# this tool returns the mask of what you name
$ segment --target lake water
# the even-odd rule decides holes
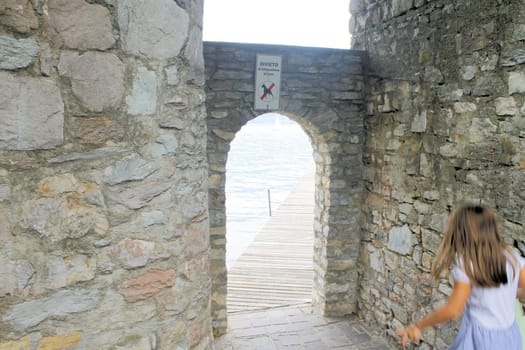
[[[225,189],[226,197],[227,233],[227,268],[231,265],[244,250],[269,218],[269,209],[268,190],[270,194],[271,211],[275,212],[300,179],[315,169],[310,141],[299,125],[285,117],[274,114],[265,114],[253,120],[244,126],[236,135],[232,142],[226,167],[226,184]]]

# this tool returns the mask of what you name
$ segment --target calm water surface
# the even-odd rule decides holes
[[[268,189],[270,192],[271,208],[274,213],[300,179],[306,174],[314,171],[314,164],[310,140],[299,125],[285,117],[272,114],[265,114],[253,120],[244,126],[236,135],[231,145],[226,168],[226,186],[227,244],[227,267],[231,265],[248,245],[269,217]]]

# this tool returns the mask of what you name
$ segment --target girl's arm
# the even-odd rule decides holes
[[[518,287],[518,291],[517,296],[522,303],[525,302],[525,268],[522,268],[520,272]]]
[[[409,339],[414,342],[418,342],[421,336],[422,331],[426,328],[437,324],[447,322],[460,316],[463,311],[471,292],[471,284],[464,282],[455,281],[453,290],[445,305],[434,310],[430,314],[406,328],[402,328],[397,331],[397,335],[401,337],[403,349],[404,350]],[[524,285],[525,287],[525,273],[522,273]]]

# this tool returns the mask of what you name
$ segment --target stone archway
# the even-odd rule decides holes
[[[359,218],[361,214],[363,121],[364,115],[364,90],[363,55],[360,51],[264,45],[213,43],[205,42],[204,49],[206,70],[207,122],[208,133],[207,148],[209,164],[209,199],[212,291],[212,316],[215,335],[224,333],[227,326],[226,293],[227,287],[226,252],[225,175],[227,157],[231,141],[244,124],[262,113],[253,110],[255,61],[257,53],[282,55],[282,68],[280,109],[274,112],[284,115],[297,122],[311,138],[316,166],[314,236],[314,266],[313,303],[327,315],[342,315],[355,312],[357,299],[357,264],[360,242],[360,231]]]

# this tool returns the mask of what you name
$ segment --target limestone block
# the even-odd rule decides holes
[[[8,200],[11,196],[11,188],[9,185],[5,184],[0,184],[0,202],[3,201]]]
[[[53,148],[63,143],[64,106],[59,90],[54,81],[48,79],[25,77],[16,77],[6,72],[0,72],[0,119],[0,149],[13,150],[28,150]]]
[[[174,135],[170,134],[165,134],[160,136],[156,139],[154,144],[151,145],[151,154],[154,158],[158,158],[164,155],[175,154],[178,148],[178,140]]]
[[[515,99],[512,97],[499,97],[501,98],[497,98],[495,102],[496,112],[497,115],[516,115],[518,112]]]
[[[411,125],[411,130],[412,132],[421,133],[426,131],[427,121],[427,116],[426,111],[422,111],[422,112],[415,115]]]
[[[67,238],[79,238],[89,234],[104,235],[108,232],[109,224],[105,212],[105,207],[103,198],[97,186],[93,184],[81,184],[73,191],[68,182],[72,177],[68,174],[42,179],[37,188],[38,194],[32,199],[25,201],[22,205],[22,211],[20,225],[21,227],[37,233],[40,237],[45,238],[53,242],[57,242]]]
[[[118,259],[124,267],[124,268],[131,269],[145,266],[148,262],[160,259],[170,258],[171,254],[169,249],[156,243],[142,240],[130,239],[126,239],[121,241],[115,246],[110,249],[110,254]]]
[[[92,309],[97,305],[101,298],[100,291],[94,289],[90,290],[65,290],[59,291],[48,297],[34,300],[15,305],[4,314],[3,321],[8,323],[15,331],[23,331],[29,328],[37,325],[47,319],[58,317],[65,317],[71,314],[75,314]]]
[[[167,68],[166,66],[165,71],[167,82],[168,85],[173,86],[177,85],[179,82],[179,76],[177,66],[173,65],[168,67]]]
[[[467,81],[469,81],[473,79],[478,69],[477,66],[469,65],[467,66],[465,66],[461,67],[461,74],[463,79]]]
[[[525,93],[525,73],[517,71],[515,72],[511,72],[510,71],[508,80],[509,94],[511,95],[515,93]]]
[[[40,63],[40,71],[44,76],[49,77],[53,72],[54,67],[53,56],[51,48],[49,44],[45,42],[44,42],[40,44],[40,51],[41,51],[39,59]]]
[[[31,337],[30,339],[29,335],[18,340],[12,341],[0,341],[0,350],[31,350]]]
[[[72,132],[81,144],[102,144],[108,141],[119,142],[124,138],[125,130],[121,123],[108,117],[103,116],[101,117],[83,117],[74,119],[73,128]]]
[[[42,197],[47,197],[51,198],[68,192],[76,192],[79,188],[79,182],[72,174],[66,173],[61,175],[51,176],[46,178],[40,181],[37,185],[36,192]]]
[[[444,79],[443,75],[439,69],[435,67],[431,66],[425,68],[424,76],[424,80],[431,83],[438,84],[442,83]]]
[[[11,229],[11,225],[8,217],[6,213],[0,212],[0,245],[4,242],[6,242],[12,238]]]
[[[156,348],[156,339],[154,335],[148,336],[132,335],[130,336],[126,336],[124,341],[119,341],[117,345],[113,348],[116,350],[152,350]]]
[[[525,49],[512,49],[506,48],[508,49],[504,49],[501,55],[500,65],[504,67],[508,67],[518,65],[525,63]]]
[[[208,197],[206,192],[200,192],[193,195],[184,202],[182,209],[182,213],[185,219],[192,219],[192,221],[199,221],[203,219],[207,213],[207,201]]]
[[[142,158],[137,154],[133,154],[116,162],[115,165],[106,168],[104,172],[105,181],[110,185],[114,185],[129,181],[142,180],[158,170],[158,166]]]
[[[392,17],[395,17],[400,15],[406,12],[412,8],[414,0],[392,0]]]
[[[187,38],[189,29],[189,17],[188,13],[178,6],[175,1],[167,0],[117,0],[118,16],[118,20],[123,48],[126,52],[137,56],[158,59],[167,59],[178,56]]]
[[[423,247],[424,249],[433,253],[436,254],[438,250],[441,243],[441,238],[439,234],[430,230],[422,229],[422,241]]]
[[[128,189],[124,189],[118,192],[114,192],[113,195],[117,200],[127,207],[131,209],[137,209],[141,208],[145,206],[154,198],[165,192],[172,187],[173,183],[168,181],[162,182],[155,181],[141,184]]]
[[[83,50],[95,49],[104,50],[112,47],[115,41],[112,31],[109,11],[103,6],[96,4],[90,4],[83,0],[48,0],[48,20],[49,24],[63,41],[64,45],[68,48]]]
[[[51,289],[58,289],[65,286],[74,284],[78,282],[91,280],[95,278],[97,262],[96,263],[96,258],[83,255],[75,255],[73,256],[58,257],[50,256],[47,260],[47,277],[40,288]]]
[[[473,103],[467,102],[455,102],[453,106],[454,108],[454,112],[459,113],[464,113],[475,112],[477,109],[477,105]]]
[[[27,67],[31,64],[38,54],[39,49],[36,41],[32,38],[24,39],[18,39],[2,35],[0,35],[0,69],[13,70]]]
[[[497,125],[493,124],[489,118],[472,118],[472,124],[469,130],[469,142],[475,144],[485,142],[497,131]]]
[[[390,231],[388,235],[388,249],[403,255],[410,254],[412,250],[412,247],[414,244],[411,231],[407,225],[400,227],[393,227]]]
[[[186,264],[184,268],[184,273],[185,277],[192,281],[196,281],[207,277],[210,270],[210,265],[209,260],[207,255],[202,255],[204,256],[199,257],[186,261]]]
[[[202,31],[200,28],[195,26],[191,30],[189,34],[188,42],[186,46],[184,54],[188,61],[191,67],[195,70],[201,73],[202,77],[200,80],[200,82],[204,83],[204,58],[203,54]]]
[[[171,287],[175,283],[176,269],[166,270],[152,269],[147,272],[135,278],[129,279],[122,283],[119,293],[124,296],[124,297],[127,302],[134,302],[147,299],[161,291],[162,289]]]
[[[167,215],[163,212],[158,210],[152,210],[154,211],[144,212],[141,215],[141,216],[144,228],[145,227],[147,227],[155,225],[163,225],[167,223],[168,219]]]
[[[38,28],[38,20],[36,16],[32,5],[29,0],[5,0],[0,3],[0,23],[15,30],[20,33],[29,33],[33,29]]]
[[[82,332],[74,332],[72,333],[59,335],[47,337],[45,337],[40,341],[39,350],[63,350],[76,346],[80,341],[82,336]]]
[[[525,40],[525,24],[516,24],[516,25],[513,32],[512,39],[515,41],[521,41]]]
[[[128,113],[134,115],[150,115],[155,113],[157,104],[157,78],[155,72],[150,71],[143,67],[140,67],[133,83],[133,87],[130,95],[126,99]]]
[[[88,52],[81,55],[74,53],[63,53],[60,57],[59,68],[59,74],[67,77],[71,79],[71,84],[74,95],[78,98],[85,107],[92,111],[99,112],[109,108],[117,108],[120,104],[125,90],[124,83],[124,76],[126,67],[117,56],[111,53],[92,52]]]
[[[20,295],[28,285],[34,273],[33,268],[30,263],[24,260],[12,260],[4,255],[0,255],[0,281],[3,281],[0,285],[0,297],[7,295]]]
[[[193,223],[189,226],[187,230],[186,249],[186,253],[188,257],[192,257],[204,252],[209,248],[209,238],[208,221],[197,223]]]

